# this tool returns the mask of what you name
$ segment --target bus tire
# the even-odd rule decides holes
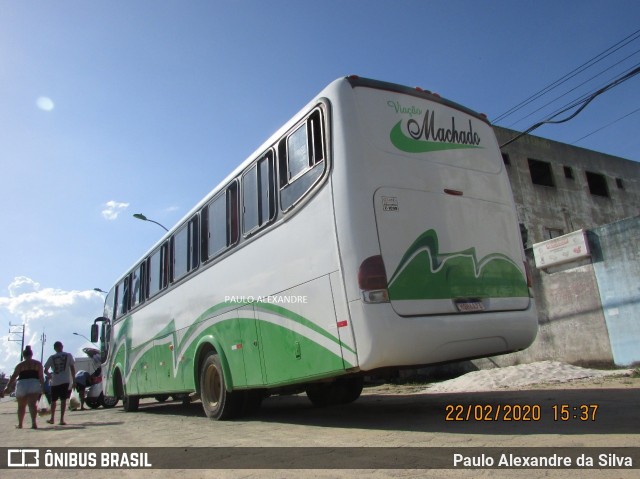
[[[308,385],[306,389],[307,396],[314,406],[319,407],[323,407],[342,404],[347,404],[353,402],[358,399],[361,394],[363,387],[363,377],[347,377],[345,378],[339,378],[330,383],[317,383]]]
[[[215,420],[223,420],[230,419],[236,416],[242,406],[243,398],[241,394],[235,394],[226,390],[224,372],[219,356],[213,352],[209,352],[202,363],[200,370],[200,396],[204,411],[208,418]]]
[[[341,398],[339,404],[346,404],[351,403],[357,400],[360,396],[362,392],[364,383],[364,378],[362,376],[358,377],[341,378],[336,381],[342,391]]]
[[[127,412],[134,412],[138,410],[139,406],[139,397],[137,396],[130,396],[125,394],[123,398],[123,409]]]
[[[305,390],[308,398],[315,407],[324,407],[337,404],[338,402],[336,397],[337,389],[334,382],[330,383],[316,383],[308,385]]]

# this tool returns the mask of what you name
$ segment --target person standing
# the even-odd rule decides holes
[[[51,418],[46,421],[50,424],[54,424],[55,420],[56,402],[60,398],[60,425],[66,425],[64,418],[66,407],[66,403],[69,398],[71,390],[75,385],[75,376],[76,374],[74,358],[71,354],[63,351],[63,344],[59,341],[54,342],[54,350],[57,352],[49,357],[44,366],[44,371],[47,377],[51,377]],[[52,373],[49,372],[49,368],[52,368]]]
[[[4,391],[0,393],[0,397],[4,397],[5,392],[12,390],[13,384],[15,383],[16,398],[18,403],[18,423],[17,428],[22,428],[27,406],[28,406],[32,423],[32,429],[37,429],[37,403],[43,390],[44,382],[43,367],[39,361],[32,359],[33,353],[30,346],[27,346],[23,352],[24,360],[17,365]]]

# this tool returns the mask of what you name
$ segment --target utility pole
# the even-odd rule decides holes
[[[46,342],[46,336],[44,332],[43,332],[40,339],[41,339],[41,358],[40,362],[42,363],[43,362],[44,346]]]
[[[10,328],[9,331],[9,335],[8,341],[14,341],[16,342],[21,341],[20,356],[20,361],[24,360],[23,355],[24,347],[25,327],[24,323],[21,325],[16,325],[9,323]],[[20,335],[20,339],[12,338],[11,335]]]

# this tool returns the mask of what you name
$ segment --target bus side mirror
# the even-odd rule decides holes
[[[95,324],[91,325],[91,342],[96,343],[98,342],[99,336],[99,329],[98,324],[93,323]]]

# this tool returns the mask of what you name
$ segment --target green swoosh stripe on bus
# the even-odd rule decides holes
[[[401,121],[399,121],[393,128],[390,133],[390,140],[395,147],[403,151],[411,153],[419,153],[440,151],[456,149],[476,149],[483,148],[475,145],[439,142],[423,141],[413,139],[408,137],[402,132]]]

